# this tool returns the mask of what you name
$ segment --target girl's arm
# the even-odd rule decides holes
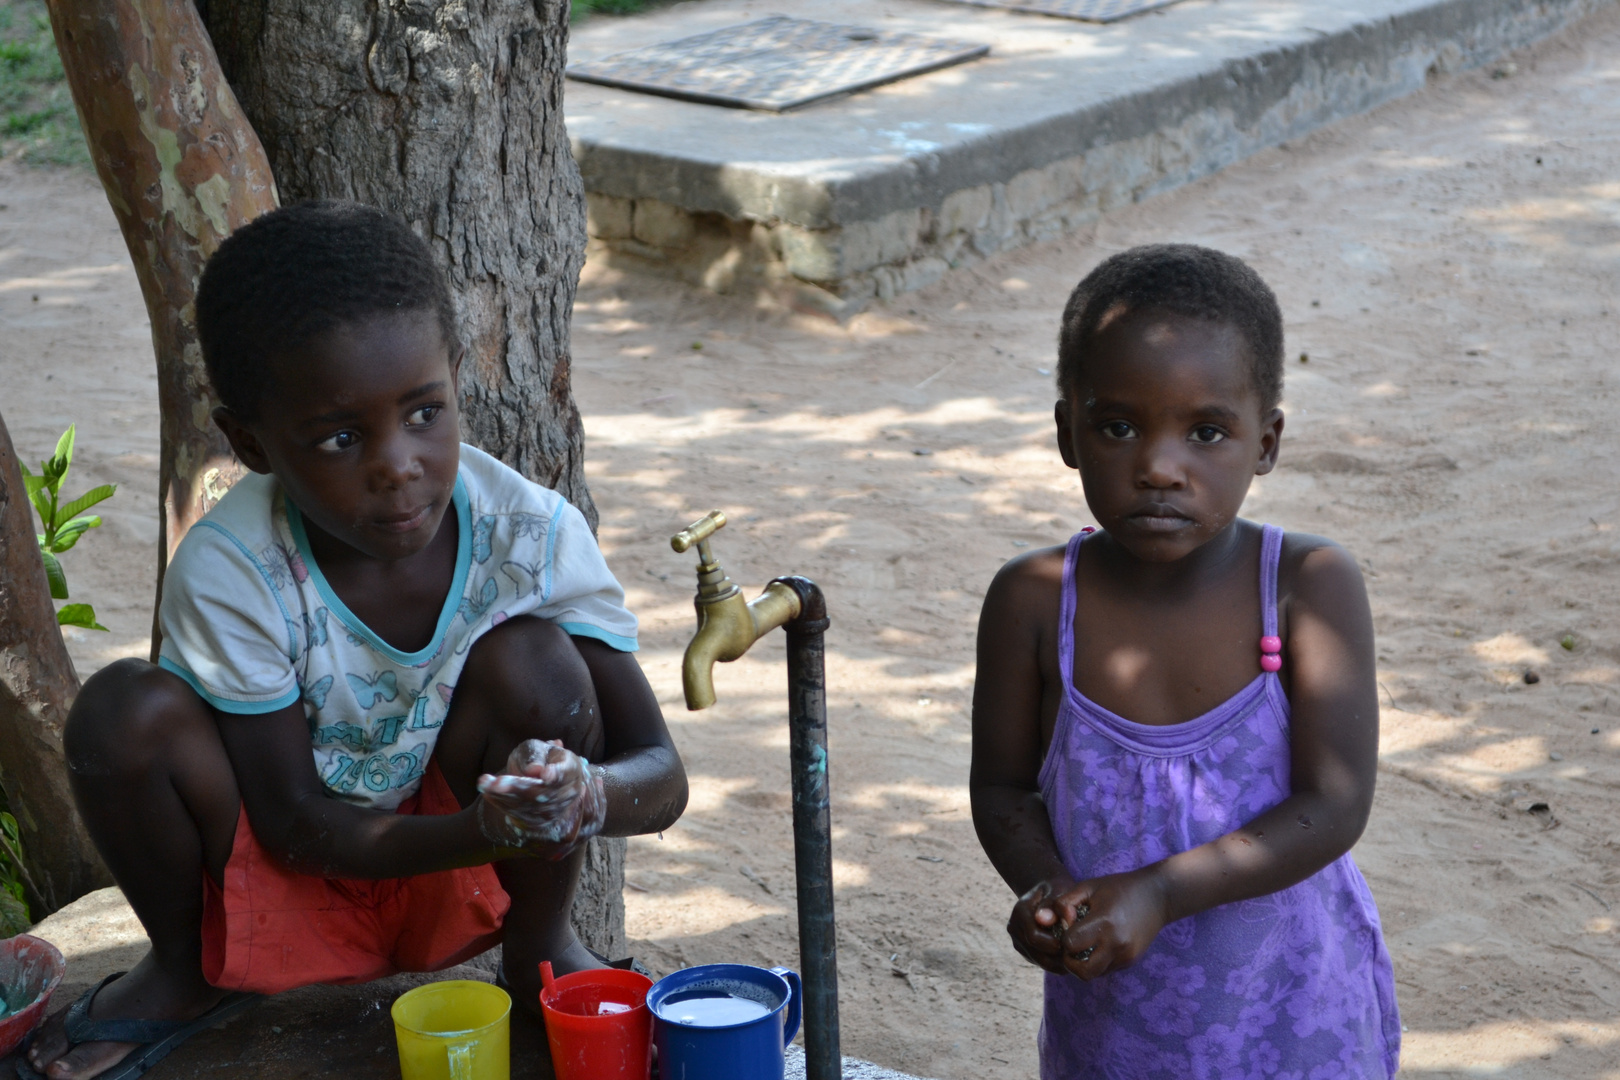
[[[1042,723],[1043,681],[1040,662],[1045,647],[1042,614],[1055,623],[1056,592],[1061,578],[1063,548],[1027,554],[1004,565],[988,590],[979,621],[974,698],[970,795],[976,832],[993,865],[1020,898],[1007,928],[1021,954],[1046,970],[1062,973],[1062,944],[1048,898],[1074,885],[1061,862],[1037,779],[1043,755]]]
[[[1353,559],[1340,546],[1324,541],[1300,557],[1293,576],[1284,659],[1291,711],[1291,795],[1269,811],[1218,839],[1137,871],[1085,881],[1058,899],[1071,912],[1086,905],[1091,912],[1073,922],[1065,937],[1068,969],[1084,978],[1093,978],[1134,962],[1165,924],[1223,904],[1277,892],[1305,879],[1346,853],[1360,837],[1369,816],[1375,783],[1379,723],[1372,621],[1362,577]]]

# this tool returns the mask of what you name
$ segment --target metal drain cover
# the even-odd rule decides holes
[[[989,46],[782,16],[774,16],[712,32],[569,65],[567,75],[573,79],[712,104],[780,112],[828,98],[917,75],[985,55]]]
[[[1103,23],[1111,22],[1174,4],[1181,0],[947,0],[950,2]]]

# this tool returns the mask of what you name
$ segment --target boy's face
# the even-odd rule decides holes
[[[413,311],[378,316],[339,327],[275,361],[273,389],[267,393],[255,421],[245,425],[223,408],[215,416],[243,463],[255,472],[275,474],[308,523],[370,558],[391,562],[421,552],[435,536],[451,503],[459,462],[459,418],[456,405],[455,366],[434,313]]]
[[[1254,476],[1268,473],[1275,466],[1283,424],[1281,409],[1263,413],[1242,335],[1228,325],[1150,310],[1117,317],[1098,334],[1079,382],[1056,407],[1059,447],[1066,464],[1080,471],[1087,503],[1100,526],[1135,556],[1146,561],[1168,562],[1183,558],[1227,527],[1236,518]]]

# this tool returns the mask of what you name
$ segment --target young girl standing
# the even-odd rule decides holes
[[[1079,283],[1064,312],[1059,348],[1057,437],[1065,464],[1078,470],[1098,530],[1006,563],[987,594],[979,629],[971,788],[976,831],[993,863],[1018,896],[1008,927],[1018,952],[1047,971],[1040,1042],[1041,1078],[1368,1078],[1396,1073],[1400,1030],[1391,967],[1371,893],[1348,853],[1366,824],[1374,788],[1378,727],[1373,634],[1364,586],[1353,559],[1332,541],[1244,521],[1237,516],[1253,477],[1273,470],[1280,450],[1283,334],[1271,289],[1242,261],[1202,247],[1160,244],[1111,257]]]

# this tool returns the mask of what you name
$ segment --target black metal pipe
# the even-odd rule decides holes
[[[800,949],[800,972],[804,989],[803,1024],[807,1080],[840,1080],[842,1074],[838,1008],[836,941],[832,869],[823,634],[829,625],[823,593],[815,583],[801,576],[776,579],[796,591],[802,605],[799,616],[786,624],[793,815]]]

